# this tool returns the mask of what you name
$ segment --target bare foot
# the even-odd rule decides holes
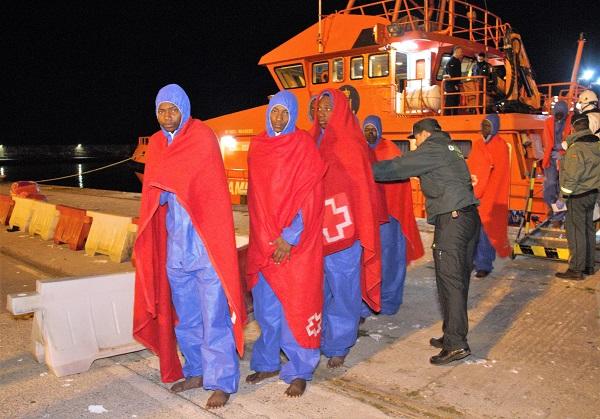
[[[174,393],[178,393],[192,389],[197,388],[201,388],[203,385],[203,376],[197,376],[193,377],[189,377],[182,381],[175,383],[169,390]]]
[[[272,372],[256,372],[247,376],[246,378],[246,382],[252,384],[257,384],[262,381],[271,377],[279,375],[279,371],[274,371]]]
[[[343,356],[336,356],[332,357],[328,360],[327,367],[332,369],[335,368],[341,367],[343,364],[345,359],[345,355]]]
[[[288,397],[298,397],[302,395],[305,391],[307,385],[306,380],[299,378],[295,378],[290,384],[285,393]]]
[[[208,400],[206,406],[209,409],[213,409],[222,407],[226,404],[230,397],[230,394],[226,393],[221,390],[215,390]]]

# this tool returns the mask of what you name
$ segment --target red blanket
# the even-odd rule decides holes
[[[407,263],[418,259],[424,255],[424,250],[419,231],[416,222],[413,210],[412,191],[410,180],[400,181],[402,182],[384,183],[383,186],[387,205],[388,213],[400,222],[403,233],[406,239],[406,249]],[[374,148],[376,160],[379,161],[392,159],[402,154],[397,146],[385,138],[381,138],[380,143]]]
[[[181,365],[177,355],[174,328],[176,316],[171,300],[170,290],[166,272],[166,229],[165,225],[166,207],[159,207],[159,198],[162,191],[176,192],[178,200],[189,215],[196,231],[206,247],[212,263],[222,282],[230,307],[238,353],[243,354],[243,327],[246,317],[239,274],[234,232],[232,211],[223,164],[216,137],[208,127],[198,120],[190,119],[180,130],[170,146],[160,130],[150,138],[145,171],[137,239],[135,244],[136,274],[133,333],[135,338],[158,355],[160,359],[161,378],[165,382],[175,381],[182,377]]]
[[[379,234],[379,214],[376,187],[372,173],[367,144],[357,119],[350,109],[346,96],[340,90],[325,90],[319,96],[326,92],[331,95],[334,104],[331,116],[320,143],[319,150],[323,159],[328,167],[324,180],[325,200],[327,206],[324,227],[325,244],[324,251],[326,255],[331,254],[349,247],[358,239],[363,247],[361,285],[363,299],[375,311],[380,311],[381,267],[381,248]],[[310,133],[315,139],[319,138],[321,130],[316,117]],[[335,228],[327,225],[328,213],[341,217]],[[352,234],[344,234],[348,230]]]
[[[543,149],[544,153],[542,161],[542,168],[545,169],[550,166],[551,154],[554,147],[554,143],[555,139],[554,130],[555,116],[549,116],[546,120],[544,125],[543,138]],[[563,140],[565,140],[571,131],[571,122],[572,114],[567,114],[566,119],[563,131]]]
[[[250,219],[250,238],[247,260],[247,270],[250,288],[257,284],[259,271],[263,274],[282,305],[285,317],[298,344],[306,348],[318,348],[320,344],[321,321],[323,300],[323,248],[322,244],[323,196],[322,180],[325,173],[325,166],[311,136],[301,129],[289,134],[270,138],[265,132],[252,139],[248,156],[249,177],[248,204]],[[304,227],[298,244],[292,247],[289,261],[276,265],[271,258],[275,248],[269,243],[279,237],[285,227],[289,226],[300,209]]]
[[[504,139],[497,134],[486,144],[481,137],[474,141],[467,162],[471,174],[477,176],[477,183],[474,187],[475,197],[480,200],[479,213],[483,228],[494,248],[500,257],[507,257],[511,250],[508,240],[508,211],[510,180],[510,170],[509,149]]]

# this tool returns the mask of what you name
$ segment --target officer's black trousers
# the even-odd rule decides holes
[[[594,267],[595,251],[595,228],[593,220],[593,212],[598,193],[595,190],[567,198],[567,212],[565,220],[565,225],[567,233],[568,246],[570,251],[569,268],[574,271],[581,272],[585,269]]]
[[[432,246],[435,265],[438,294],[443,320],[443,343],[444,349],[451,350],[468,347],[466,336],[468,331],[467,302],[470,277],[473,266],[473,258],[480,227],[480,220],[476,206],[470,206],[456,212],[454,217],[452,213],[437,215],[435,226],[434,241]]]

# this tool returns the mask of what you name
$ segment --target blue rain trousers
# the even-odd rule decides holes
[[[481,271],[492,272],[493,268],[493,262],[496,257],[496,252],[482,226],[480,233],[477,245],[473,262],[475,271]]]
[[[282,305],[265,278],[262,273],[259,273],[259,279],[257,284],[252,290],[254,305],[254,315],[261,329],[261,333],[254,345],[250,367],[253,371],[262,372],[271,372],[280,370],[280,378],[288,384],[297,378],[312,380],[313,375],[320,358],[320,352],[318,348],[314,349],[303,348],[298,344],[289,327],[284,314]],[[280,350],[284,352],[289,361],[281,367]]]
[[[388,223],[380,225],[382,265],[381,304],[380,314],[389,315],[395,315],[398,311],[403,299],[404,286],[407,268],[406,257],[406,240],[401,228],[400,222],[390,215]],[[361,317],[369,317],[373,312],[367,304],[363,301],[362,306]]]
[[[183,369],[184,377],[203,376],[203,387],[208,390],[221,390],[229,394],[237,392],[239,380],[239,363],[227,299],[220,280],[210,260],[204,244],[196,232],[186,211],[177,201],[175,193],[162,192],[160,202],[168,205],[166,221],[167,233],[167,274],[171,289],[172,299],[179,321],[174,329],[179,347],[185,359]]]
[[[326,357],[343,356],[347,355],[350,349],[356,342],[361,311],[362,299],[360,281],[362,248],[358,239],[353,245],[345,249],[324,257],[324,270],[325,274],[324,285],[323,329],[321,339],[321,351]]]

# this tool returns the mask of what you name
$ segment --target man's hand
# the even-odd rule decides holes
[[[290,259],[290,255],[292,246],[281,237],[276,238],[272,244],[275,248],[275,249],[271,257],[276,264],[279,264],[285,261]]]
[[[475,187],[478,183],[478,179],[476,175],[472,174],[471,175],[471,182],[473,187]]]

